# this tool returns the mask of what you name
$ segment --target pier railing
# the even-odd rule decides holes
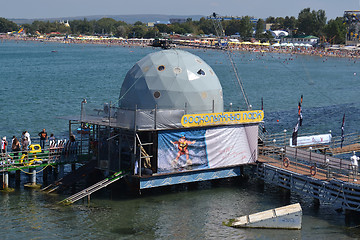
[[[340,179],[343,181],[352,182],[359,178],[357,178],[358,174],[357,170],[351,164],[350,159],[344,159],[331,156],[326,154],[326,152],[319,153],[309,148],[305,149],[297,148],[288,146],[284,147],[268,146],[260,147],[260,159],[265,160],[265,162],[275,165],[280,168],[287,170],[298,172],[298,171],[305,175],[312,176],[322,174],[323,178],[328,179],[335,178]]]
[[[38,144],[30,145],[29,150],[23,151],[0,153],[0,172],[18,170],[24,168],[31,168],[41,166],[49,165],[53,165],[76,162],[78,161],[78,154],[79,148],[77,142],[72,142],[60,141],[56,143],[51,143],[47,148],[43,149],[39,148]]]
[[[360,133],[355,132],[355,133],[346,134],[344,135],[344,139],[343,143],[342,140],[341,136],[338,136],[332,137],[331,146],[331,148],[339,148],[342,146],[357,144],[360,144]]]

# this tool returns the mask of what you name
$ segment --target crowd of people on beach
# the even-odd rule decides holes
[[[293,47],[276,47],[272,46],[254,45],[241,44],[237,45],[232,45],[227,47],[230,49],[236,51],[258,52],[285,53],[317,56],[324,57],[342,57],[354,59],[355,58],[360,58],[360,52],[359,48],[342,48],[333,48],[311,47],[303,47],[299,46]],[[48,38],[42,39],[31,37],[22,37],[7,35],[0,35],[1,40],[33,41],[54,42],[58,42],[70,44],[99,44],[109,46],[137,47],[151,47],[151,39],[106,39],[108,38],[100,39],[79,39],[73,38],[69,39],[59,38]],[[182,45],[177,44],[176,47],[191,48],[216,48],[213,46],[202,44],[183,43]]]

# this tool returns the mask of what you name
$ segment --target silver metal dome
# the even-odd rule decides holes
[[[134,109],[136,105],[138,109],[153,109],[157,106],[158,109],[185,109],[185,105],[187,113],[215,112],[223,112],[223,99],[222,88],[218,78],[210,66],[197,56],[183,50],[170,49],[152,53],[148,55],[139,61],[130,69],[125,78],[121,88],[119,100],[119,107],[127,109]]]

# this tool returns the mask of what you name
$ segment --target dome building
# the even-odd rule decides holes
[[[125,78],[121,88],[119,100],[119,107],[122,109],[143,109],[176,110],[184,109],[189,114],[198,113],[223,112],[223,97],[222,88],[218,78],[210,66],[200,58],[188,52],[176,49],[169,49],[149,54],[139,61],[130,69]]]
[[[191,53],[177,49],[168,49],[151,53],[140,60],[129,70],[121,86],[118,107],[108,104],[104,104],[104,109],[95,109],[91,113],[83,111],[83,106],[87,101],[82,102],[80,124],[89,124],[92,128],[88,133],[89,137],[81,138],[80,152],[87,152],[89,159],[93,159],[97,168],[107,173],[114,173],[115,179],[120,179],[120,175],[125,178],[124,183],[138,190],[214,179],[234,177],[242,175],[242,166],[257,161],[258,127],[263,118],[263,112],[259,110],[224,112],[222,87],[214,71],[205,61]],[[71,131],[71,124],[78,124],[80,119],[75,119],[73,123],[69,121]]]

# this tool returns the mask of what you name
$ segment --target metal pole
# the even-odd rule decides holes
[[[72,129],[71,126],[72,124],[70,119],[69,121],[69,139],[70,137]]]
[[[297,156],[297,148],[295,148],[295,157],[296,167],[296,171],[298,167]]]
[[[119,140],[118,144],[119,143],[118,147],[119,155],[119,169],[118,169],[120,172],[121,168],[121,155],[122,139],[122,130],[120,127],[119,131],[120,129],[119,136]]]
[[[137,143],[136,134],[136,129],[137,123],[136,125],[137,117],[137,105],[135,105],[134,118],[134,135],[133,137],[134,141],[134,145],[132,161],[133,173],[135,176],[135,166],[136,160],[135,162],[136,154],[136,150],[137,146],[136,141]]]
[[[84,111],[84,107],[83,105],[87,103],[86,99],[84,97],[81,103],[81,111],[80,122],[81,126],[80,129],[81,127],[80,143],[80,157],[82,154],[82,152],[83,148],[82,150],[83,134],[83,125]]]
[[[139,163],[138,165],[139,173],[140,178],[142,174],[141,168],[142,164],[141,152],[141,148],[142,146],[140,141],[139,140],[139,144],[138,144],[140,152],[139,153]]]
[[[157,119],[157,103],[155,106],[154,120],[154,128],[156,131],[157,125],[156,123]]]
[[[107,160],[106,158],[107,164],[107,170],[109,170],[110,165],[110,161],[111,155],[110,157],[111,149],[111,141],[112,141],[114,140],[109,138],[111,137],[111,102],[110,100],[109,113],[109,126],[108,137],[110,140],[107,141],[108,147]]]
[[[109,121],[109,128],[111,125],[111,102],[110,100],[109,111],[109,117],[108,115]]]
[[[83,116],[83,102],[85,101],[82,101],[81,104],[81,109],[80,124],[80,129],[81,127],[80,136],[80,152],[79,154],[81,157],[82,153],[82,141],[83,133],[82,135],[83,130],[83,126],[82,122]]]
[[[98,141],[97,146],[97,157],[96,155],[98,166],[100,165],[100,125],[96,125],[97,143]]]

